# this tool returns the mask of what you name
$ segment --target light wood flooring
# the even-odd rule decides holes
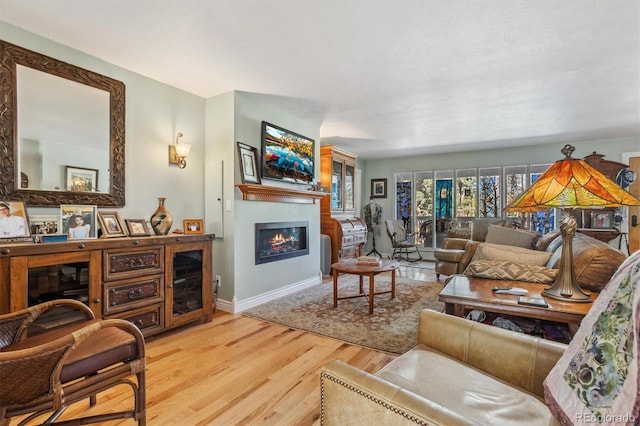
[[[163,425],[311,425],[318,422],[320,411],[319,371],[321,366],[334,359],[339,359],[366,371],[374,373],[396,357],[393,355],[352,345],[333,339],[319,336],[247,317],[217,310],[211,323],[190,325],[147,339],[147,424],[151,426]],[[69,408],[62,418],[73,418],[79,411],[86,412],[131,407],[131,393],[128,387],[124,386],[98,395],[98,405],[90,410],[85,400]],[[434,279],[433,271],[401,267],[397,275],[417,279]],[[111,425],[135,425],[133,419],[104,423]]]

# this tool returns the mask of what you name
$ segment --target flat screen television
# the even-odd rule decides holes
[[[262,157],[261,166],[262,178],[301,184],[308,184],[314,182],[315,150],[315,140],[264,121],[262,121]]]

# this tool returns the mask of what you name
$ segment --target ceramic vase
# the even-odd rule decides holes
[[[171,215],[165,206],[165,202],[166,198],[158,198],[158,207],[151,217],[150,220],[151,225],[156,235],[166,235],[171,228],[173,220]]]

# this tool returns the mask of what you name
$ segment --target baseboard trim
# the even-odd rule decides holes
[[[231,301],[218,299],[216,303],[216,308],[226,312],[236,313],[240,313],[248,309],[308,288],[321,284],[322,278],[321,273],[319,275],[290,285],[283,287],[255,296],[239,301],[234,297]]]

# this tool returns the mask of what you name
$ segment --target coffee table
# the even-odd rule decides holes
[[[399,263],[394,260],[383,260],[381,266],[366,266],[356,265],[355,258],[335,263],[331,265],[333,273],[333,308],[337,307],[338,300],[341,300],[368,296],[369,308],[369,314],[373,314],[373,309],[374,295],[391,293],[391,299],[395,298],[395,270],[399,267]],[[341,273],[346,274],[359,275],[359,294],[350,296],[338,297],[338,278]],[[391,291],[374,292],[374,276],[385,272],[391,272]],[[364,293],[363,284],[363,279],[366,275],[369,279],[369,290],[368,294]]]
[[[445,303],[445,312],[454,315],[464,317],[467,310],[477,309],[495,313],[513,315],[523,317],[560,322],[578,325],[594,303],[586,303],[566,302],[550,298],[544,298],[550,307],[546,308],[518,304],[518,296],[506,294],[495,294],[490,290],[495,286],[505,286],[505,281],[485,279],[460,275],[454,275],[443,289],[439,295],[439,300]],[[528,290],[527,296],[542,297],[541,293],[548,285],[520,282],[513,285]],[[596,300],[597,294],[591,293],[592,300]],[[506,282],[507,286],[511,282]]]

